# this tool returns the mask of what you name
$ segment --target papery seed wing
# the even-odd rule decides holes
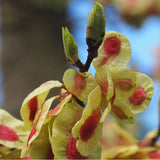
[[[130,44],[127,38],[122,34],[117,32],[111,31],[107,31],[105,34],[103,41],[101,45],[98,50],[98,57],[93,60],[93,64],[96,70],[98,71],[99,69],[110,68],[126,66],[128,63],[130,59],[131,55],[131,51]]]
[[[137,72],[135,73],[136,75],[136,86],[137,86],[136,90],[128,99],[128,100],[131,105],[130,110],[135,114],[139,113],[143,111],[148,108],[149,105],[151,101],[153,93],[154,93],[154,87],[152,79],[146,75],[142,73]]]
[[[35,124],[32,129],[28,138],[27,145],[29,147],[33,141],[39,134],[41,130],[42,125],[43,125],[47,115],[49,109],[52,103],[57,97],[55,97],[57,96],[53,97],[47,100],[42,104],[40,112],[39,112],[37,120]]]
[[[99,123],[101,116],[101,107],[100,109],[101,101],[101,90],[99,86],[97,86],[90,94],[88,99],[88,103],[86,107],[83,112],[81,119],[76,123],[72,130],[73,137],[76,139],[77,139],[77,145],[76,145],[79,152],[83,155],[87,156],[96,149],[102,132],[102,125],[103,124]]]
[[[80,119],[83,110],[84,109],[77,104],[78,103],[72,102],[67,104],[66,105],[56,119],[52,122],[50,120],[50,130],[53,130],[51,131],[50,132],[50,140],[52,148],[53,151],[56,158],[61,159],[69,159],[69,157],[74,157],[74,159],[80,158],[81,156],[77,151],[76,152],[76,147],[74,144],[74,139],[72,139],[72,135],[71,132],[72,128],[76,122]],[[72,141],[73,141],[73,148],[69,146],[69,142]],[[74,150],[73,152],[72,154],[72,150]],[[75,154],[74,156],[74,152],[75,150]],[[80,156],[80,157],[76,157],[79,156]]]
[[[92,74],[88,72],[82,73],[81,73],[78,71],[74,69],[69,69],[64,73],[63,80],[64,84],[68,91],[74,95],[82,101],[85,102],[87,102],[89,93],[97,86],[96,81]]]
[[[106,101],[110,101],[114,94],[114,90],[113,85],[112,77],[109,70],[108,69],[104,69],[102,70],[98,70],[100,71],[96,72],[95,76],[97,84],[100,86],[102,92],[105,96]]]
[[[66,105],[62,111],[55,120],[51,123],[51,121],[49,122],[52,126],[52,131],[50,132],[51,136],[50,135],[50,140],[52,147],[53,153],[54,151],[55,158],[60,159],[85,159],[100,158],[101,149],[100,145],[97,145],[97,149],[93,152],[87,157],[79,153],[78,149],[77,151],[77,147],[76,143],[77,141],[72,135],[72,129],[75,124],[80,118],[82,114],[83,110],[83,108],[79,106],[76,102],[72,101],[71,103],[66,104]]]
[[[112,77],[114,85],[115,91],[115,97],[113,103],[115,105],[117,105],[122,108],[118,103],[120,103],[128,108],[131,113],[135,114],[139,113],[143,111],[149,106],[154,90],[153,83],[151,79],[146,75],[142,73],[137,72],[133,72],[131,69],[125,68],[121,68],[117,69],[113,69],[112,72]]]
[[[38,117],[39,111],[40,113],[41,106],[44,101],[46,98],[48,94],[51,89],[56,87],[60,87],[63,85],[60,82],[56,81],[49,81],[44,83],[39,87],[37,88],[28,95],[23,102],[20,112],[21,114],[21,116],[25,124],[25,128],[27,129],[31,129],[35,123]]]
[[[30,153],[31,159],[54,159],[54,156],[52,152],[51,146],[49,140],[48,128],[48,124],[44,125],[43,125],[41,130],[39,134],[36,139],[32,142],[32,146],[31,144],[29,151],[30,149]]]
[[[26,142],[29,132],[24,131],[24,123],[21,121],[15,118],[10,114],[6,111],[2,109],[0,109],[0,144],[5,146],[7,147],[21,149],[23,148],[25,142]]]
[[[31,146],[33,142],[37,137],[40,134],[42,126],[43,126],[45,120],[49,109],[52,103],[55,99],[59,97],[60,96],[56,96],[54,97],[53,97],[45,101],[42,105],[40,109],[40,111],[38,115],[37,120],[34,125],[28,137],[26,146],[23,149],[21,155],[21,157],[25,157],[28,154],[30,146]]]
[[[53,120],[53,116],[55,119],[60,113],[65,105],[71,100],[72,96],[70,93],[69,95],[65,97],[59,102],[57,106],[49,111],[47,115],[46,119],[44,123],[48,123],[52,118]]]
[[[135,115],[131,112],[126,104],[119,100],[120,99],[115,98],[112,104],[111,113],[114,117],[125,122],[134,123],[134,119]]]
[[[107,118],[109,115],[111,111],[111,106],[112,108],[110,101],[107,105],[106,103],[106,106],[103,112],[102,113],[101,120],[100,118],[100,123],[104,123],[104,122]]]

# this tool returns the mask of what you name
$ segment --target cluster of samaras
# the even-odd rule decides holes
[[[148,107],[154,90],[152,80],[147,76],[141,73],[132,71],[132,70],[126,67],[130,59],[131,51],[129,42],[125,36],[119,33],[111,31],[109,31],[104,34],[103,40],[98,50],[98,56],[92,60],[96,72],[95,76],[88,72],[81,72],[74,69],[69,69],[64,73],[63,80],[63,84],[57,81],[49,81],[43,84],[28,95],[24,101],[20,110],[22,121],[16,119],[4,110],[0,109],[0,156],[3,158],[9,157],[16,158],[18,157],[39,158],[47,159],[45,158],[82,159],[97,159],[101,157],[101,146],[99,142],[102,132],[103,124],[109,114],[110,114],[119,119],[125,121],[133,122],[135,114],[142,112]],[[48,93],[55,87],[62,88],[61,93],[48,99]],[[70,36],[69,30],[63,28],[63,37],[65,48],[65,52],[67,52],[66,45],[66,34]],[[66,53],[68,59],[74,63],[77,59],[77,55]],[[57,98],[59,102],[55,108],[51,109],[52,104]],[[101,6],[98,2],[94,7],[97,7],[99,12]],[[79,104],[87,104],[84,108]],[[91,28],[93,26],[88,26],[88,33]],[[69,48],[71,51],[74,47]]]

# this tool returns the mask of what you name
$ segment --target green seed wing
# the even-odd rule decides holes
[[[100,137],[102,133],[102,123],[99,123],[101,116],[101,112],[100,108],[101,102],[101,90],[99,86],[98,86],[90,93],[87,106],[86,107],[83,112],[81,119],[76,123],[72,130],[73,137],[76,139],[77,139],[77,145],[76,145],[78,150],[82,155],[87,156],[97,148],[97,145],[99,141]]]
[[[24,147],[26,141],[29,134],[29,132],[25,131],[24,128],[24,123],[21,121],[17,119],[10,114],[6,111],[2,109],[0,109],[0,144],[4,145],[5,147],[21,149]]]
[[[20,111],[23,122],[24,120],[25,128],[28,129],[32,129],[32,128],[36,121],[41,107],[47,96],[50,90],[53,88],[61,87],[63,85],[60,82],[56,81],[47,81],[30,93],[24,100]]]
[[[74,69],[69,69],[64,73],[63,80],[64,84],[67,90],[81,100],[81,101],[86,102],[87,102],[89,93],[97,86],[96,81],[93,75],[90,73],[89,72],[81,73],[78,71]]]
[[[126,66],[128,63],[130,59],[131,55],[131,49],[130,44],[128,40],[123,34],[113,31],[107,31],[105,34],[103,41],[101,45],[98,50],[98,57],[93,60],[93,64],[96,70],[108,68],[119,67]]]

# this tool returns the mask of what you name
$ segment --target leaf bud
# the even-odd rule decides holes
[[[64,49],[66,57],[68,60],[72,65],[76,65],[76,63],[79,59],[78,54],[78,48],[74,38],[70,32],[69,31],[67,27],[63,28],[65,27],[62,27],[62,33],[63,41]]]
[[[87,23],[86,36],[87,36],[86,40],[89,47],[99,47],[99,46],[101,43],[103,39],[105,32],[105,28],[106,22],[104,13],[103,8],[103,6],[98,2],[96,2],[96,3],[93,7],[88,16]]]

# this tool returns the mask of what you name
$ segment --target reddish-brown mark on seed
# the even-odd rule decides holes
[[[78,74],[74,77],[75,83],[73,87],[74,91],[74,92],[78,91],[77,95],[80,95],[82,93],[86,86],[86,81],[85,77],[82,76]]]
[[[72,159],[86,159],[87,157],[82,156],[78,151],[76,147],[76,144],[77,140],[72,137],[71,137],[66,147],[66,155],[67,159],[71,160]]]
[[[120,107],[113,105],[112,106],[111,111],[119,118],[123,120],[124,119],[128,119],[128,117]]]
[[[28,103],[28,107],[30,111],[29,116],[29,120],[32,121],[34,120],[36,113],[38,109],[38,103],[37,96],[33,97]]]
[[[44,104],[46,102],[44,102],[41,107],[41,109],[38,116],[37,120],[34,126],[33,127],[33,128],[28,138],[27,145],[28,146],[30,140],[36,133],[37,129],[36,128],[38,124],[40,117],[42,116]]]
[[[100,108],[96,108],[96,109],[92,111],[92,113],[85,121],[85,122],[81,127],[79,132],[80,134],[81,140],[86,142],[87,141],[92,137],[97,126],[99,122],[101,115],[101,113]]]
[[[115,88],[118,88],[122,90],[126,90],[127,91],[131,89],[135,86],[134,82],[130,79],[113,79],[114,84]]]
[[[136,106],[137,105],[141,105],[144,101],[147,95],[143,87],[138,87],[138,88],[130,98],[129,96],[129,100],[132,105]]]
[[[104,41],[103,48],[105,52],[105,54],[103,58],[99,64],[99,68],[100,67],[105,64],[108,60],[109,59],[111,58],[111,60],[114,60],[116,56],[117,57],[120,53],[121,46],[121,42],[118,37],[112,37],[108,38]]]
[[[12,141],[10,142],[14,141],[17,141],[19,138],[16,132],[12,129],[4,125],[0,125],[0,139],[6,141]]]

